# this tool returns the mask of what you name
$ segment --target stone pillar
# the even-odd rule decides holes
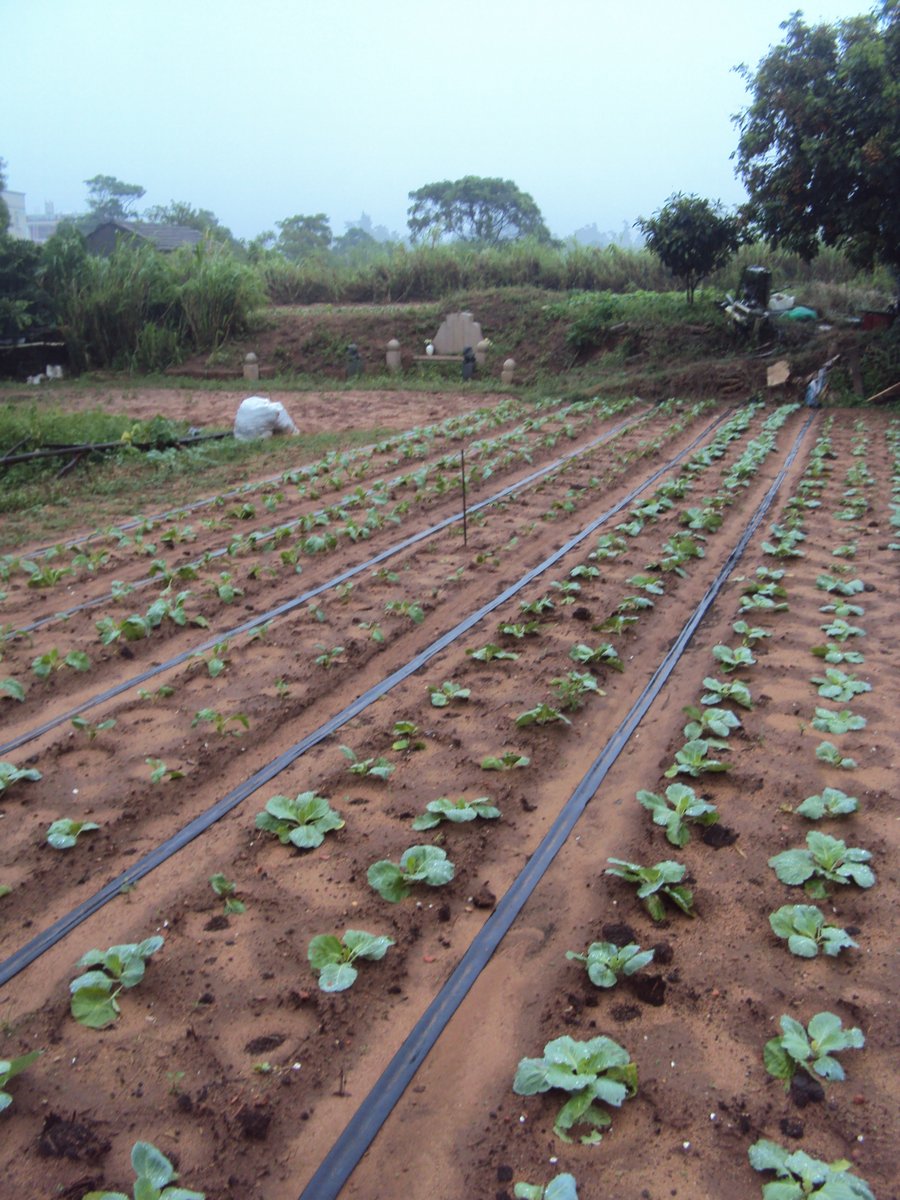
[[[245,357],[243,367],[243,378],[250,381],[259,381],[259,368],[257,356],[254,352],[249,352]]]
[[[475,352],[476,363],[482,367],[486,364],[487,352],[491,344],[489,339],[483,338],[476,343]]]
[[[401,369],[401,363],[400,342],[395,338],[391,338],[386,346],[386,366],[389,373],[398,373]]]
[[[510,385],[513,383],[513,378],[516,364],[512,358],[508,358],[503,365],[501,373],[501,381],[503,384]]]

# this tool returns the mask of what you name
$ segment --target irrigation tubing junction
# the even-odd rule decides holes
[[[664,658],[619,726],[581,780],[541,842],[473,940],[460,961],[357,1110],[301,1194],[298,1200],[335,1200],[419,1068],[571,833],[576,823],[672,673],[696,631],[771,506],[815,416],[811,413],[799,432],[782,467],[728,557]]]
[[[460,511],[395,543],[363,562],[353,566],[276,607],[255,615],[229,630],[221,631],[173,657],[111,687],[36,727],[0,745],[0,754],[15,750],[77,716],[108,701],[185,662],[224,641],[251,631],[298,608],[311,600],[461,521],[464,514]],[[570,453],[471,506],[468,511],[475,512],[529,486],[588,448]],[[629,495],[623,503],[628,503],[654,482],[660,475],[674,466],[730,414],[728,409],[703,430],[691,444]],[[600,441],[609,439],[621,430],[621,426],[604,434]],[[623,505],[618,505],[610,514],[615,515]]]
[[[578,532],[517,580],[443,634],[404,664],[363,693],[347,706],[253,774],[246,780],[122,873],[49,926],[0,964],[0,988],[121,893],[122,889],[133,885],[193,841],[311,749],[334,733],[460,638],[485,617],[517,594],[626,507],[689,454],[710,431],[724,419],[724,415],[713,422],[674,457],[658,468],[614,505],[591,520]]]

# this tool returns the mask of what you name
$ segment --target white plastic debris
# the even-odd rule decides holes
[[[295,435],[300,432],[282,404],[261,396],[251,396],[241,402],[236,415],[234,425],[234,435],[237,440],[250,440],[268,438],[276,434],[286,434]]]

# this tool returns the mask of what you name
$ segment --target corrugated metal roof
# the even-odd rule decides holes
[[[203,239],[202,232],[186,226],[164,225],[138,221],[118,221],[104,222],[93,230],[89,238],[105,230],[112,230],[148,240],[159,250],[165,252],[171,251],[185,245],[190,246],[195,245]]]

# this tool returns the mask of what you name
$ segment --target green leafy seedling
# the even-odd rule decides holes
[[[337,663],[344,652],[344,646],[336,646],[329,648],[323,643],[319,642],[315,647],[321,651],[315,658],[315,663],[327,670],[334,666]]]
[[[857,762],[853,758],[843,755],[833,743],[826,741],[819,744],[816,750],[816,759],[841,769],[850,770],[857,768]]]
[[[39,781],[42,777],[41,773],[35,768],[17,768],[11,763],[4,761],[0,761],[0,795],[20,781]]]
[[[749,647],[742,645],[733,649],[723,644],[713,646],[712,654],[722,670],[729,673],[744,668],[755,665],[757,661]]]
[[[555,691],[561,707],[569,711],[574,711],[581,708],[587,695],[592,694],[603,696],[605,692],[600,688],[597,680],[591,673],[572,670],[563,676],[552,679],[551,683]]]
[[[810,820],[819,820],[824,817],[845,815],[858,811],[859,807],[858,798],[849,796],[840,789],[825,787],[821,794],[812,795],[803,801],[794,811],[798,814]]]
[[[831,1012],[819,1012],[811,1019],[807,1028],[793,1018],[783,1015],[780,1019],[782,1034],[766,1043],[764,1050],[764,1062],[769,1075],[784,1081],[787,1087],[798,1069],[803,1069],[830,1081],[845,1079],[844,1068],[833,1055],[847,1049],[864,1047],[865,1037],[859,1028],[843,1029],[841,1018]]]
[[[853,731],[857,731],[866,727],[867,723],[865,718],[846,709],[836,712],[820,707],[816,707],[812,725],[817,731],[838,735]]]
[[[395,770],[395,766],[383,757],[372,757],[365,759],[359,759],[353,750],[345,745],[341,745],[339,749],[349,762],[348,770],[355,775],[377,778],[386,781]]]
[[[318,985],[321,990],[328,993],[342,991],[351,987],[357,978],[358,972],[354,964],[358,958],[373,961],[381,960],[389,948],[395,944],[390,937],[373,935],[364,931],[347,929],[341,939],[331,935],[318,935],[309,942],[308,959],[313,970],[318,973]]]
[[[419,732],[418,727],[414,722],[407,720],[399,720],[394,723],[393,730],[394,741],[390,749],[396,751],[416,751],[425,749],[425,741],[416,736]]]
[[[860,637],[865,636],[865,630],[861,627],[851,625],[844,618],[836,617],[830,623],[819,626],[827,637],[841,643],[852,637]]]
[[[89,741],[93,742],[99,733],[107,731],[116,727],[118,721],[114,718],[109,718],[96,724],[81,716],[77,716],[71,719],[72,726],[76,729],[87,734]]]
[[[666,788],[665,798],[645,790],[637,791],[637,800],[652,814],[653,822],[665,829],[667,841],[681,848],[690,841],[689,821],[707,827],[718,821],[718,812],[715,806],[705,801],[694,792],[693,788],[679,783],[674,783]]]
[[[876,881],[875,874],[868,865],[872,855],[867,850],[847,847],[843,841],[813,830],[806,836],[807,848],[787,850],[769,859],[768,864],[783,883],[795,886],[803,885],[807,894],[814,899],[823,899],[827,897],[826,882],[846,885],[853,883],[862,888],[870,888]]]
[[[494,661],[515,661],[520,657],[518,653],[505,650],[493,643],[489,643],[478,649],[467,649],[466,654],[473,659],[480,662],[487,663]]]
[[[229,644],[227,640],[216,644],[208,654],[198,653],[193,657],[205,663],[208,674],[211,678],[216,678],[225,672],[230,664],[228,657]]]
[[[569,657],[572,661],[587,666],[606,666],[620,673],[624,671],[624,665],[620,656],[610,642],[603,642],[593,648],[583,643],[579,643],[572,647],[569,653]]]
[[[860,664],[864,662],[864,656],[857,651],[845,649],[834,641],[829,643],[812,647],[812,653],[827,663],[836,665],[841,663]]]
[[[642,901],[653,921],[661,921],[666,917],[663,897],[667,897],[683,912],[692,918],[695,914],[693,908],[693,892],[680,883],[686,873],[685,865],[666,859],[649,868],[616,858],[609,858],[610,867],[604,873],[619,877],[636,886],[638,899]]]
[[[752,626],[743,620],[739,620],[732,625],[733,630],[741,636],[744,645],[751,645],[755,642],[772,636],[771,632],[761,627]]]
[[[583,955],[568,950],[566,954],[567,959],[583,964],[591,981],[599,988],[612,988],[617,984],[619,973],[629,977],[653,961],[654,950],[642,951],[639,945],[632,943],[623,947],[607,942],[598,942],[590,945]]]
[[[344,827],[345,821],[331,807],[327,799],[309,790],[292,797],[280,795],[271,798],[266,804],[265,811],[256,815],[256,828],[276,835],[283,845],[291,844],[300,849],[312,849],[321,845],[326,834]]]
[[[422,605],[418,601],[398,600],[392,600],[385,603],[385,613],[398,615],[407,617],[415,624],[421,624],[425,619],[425,613]]]
[[[546,1186],[519,1181],[515,1183],[513,1195],[516,1200],[578,1200],[577,1185],[574,1176],[568,1173],[561,1173],[554,1177]]]
[[[168,1186],[178,1179],[178,1175],[170,1161],[153,1144],[139,1141],[134,1144],[131,1155],[131,1162],[136,1176],[133,1192],[133,1200],[205,1200],[205,1194],[180,1187]],[[130,1200],[123,1192],[92,1191],[84,1195],[83,1200]]]
[[[846,596],[861,594],[865,589],[865,585],[861,579],[846,580],[825,574],[817,576],[816,586],[826,592]]]
[[[530,763],[530,758],[513,751],[509,751],[500,756],[486,756],[481,763],[481,769],[486,770],[493,770],[502,771],[527,767]]]
[[[224,900],[224,913],[228,915],[234,914],[238,915],[246,912],[246,904],[236,897],[237,885],[233,882],[228,880],[224,873],[218,872],[210,877],[209,882],[212,889],[216,896]]]
[[[701,705],[717,705],[723,701],[730,701],[748,710],[753,709],[753,703],[750,691],[746,684],[738,680],[732,680],[722,681],[712,677],[705,677],[702,685],[709,690],[701,698]]]
[[[787,940],[789,951],[798,957],[811,958],[816,957],[820,949],[829,957],[836,957],[843,948],[856,948],[857,944],[844,929],[825,923],[825,918],[819,909],[813,905],[785,905],[770,914],[769,921],[773,932],[780,938]]]
[[[20,682],[10,677],[0,680],[0,694],[19,702],[23,702],[26,694],[25,689]]]
[[[77,961],[77,968],[91,968],[70,983],[72,1015],[82,1024],[95,1029],[106,1028],[117,1020],[120,1010],[117,998],[121,991],[136,986],[144,977],[147,959],[162,947],[164,939],[157,935],[136,944],[125,944],[113,946],[106,951],[90,950]]]
[[[447,884],[454,878],[455,866],[440,847],[424,845],[410,847],[402,853],[398,865],[386,859],[372,864],[367,871],[368,882],[386,901],[397,902],[409,896],[414,885],[420,882],[433,887]]]
[[[545,1044],[543,1058],[524,1058],[519,1062],[512,1088],[517,1095],[528,1096],[543,1093],[558,1088],[571,1094],[559,1111],[554,1124],[554,1133],[565,1142],[571,1142],[570,1132],[580,1125],[589,1125],[590,1131],[579,1139],[585,1144],[595,1144],[601,1140],[601,1130],[612,1124],[609,1114],[597,1106],[600,1102],[619,1108],[625,1100],[636,1095],[638,1086],[637,1068],[624,1048],[604,1035],[583,1042],[564,1036]]]
[[[683,730],[684,736],[688,741],[705,738],[710,734],[718,738],[727,738],[733,730],[741,728],[742,724],[740,718],[730,710],[716,707],[708,707],[686,706],[683,711],[690,718]],[[716,748],[724,747],[715,742]]]
[[[63,818],[55,821],[50,825],[47,834],[47,843],[52,847],[59,850],[69,849],[75,846],[81,833],[96,830],[101,827],[96,823],[89,821],[79,821]]]
[[[465,823],[477,819],[496,819],[500,817],[500,811],[490,803],[490,797],[479,797],[472,800],[462,797],[455,800],[445,797],[441,797],[426,804],[426,811],[415,818],[412,823],[412,828],[416,831],[422,831],[437,827],[444,820],[454,823]]]
[[[439,686],[429,686],[428,690],[432,706],[437,707],[447,707],[453,700],[464,701],[470,700],[471,690],[458,685],[451,681],[445,681]]]
[[[679,774],[686,774],[694,778],[706,773],[715,773],[730,770],[730,764],[709,757],[710,750],[716,748],[720,744],[708,739],[699,738],[688,741],[675,755],[675,761],[664,773],[666,778],[674,778]]]
[[[502,635],[512,637],[518,640],[523,639],[528,636],[538,636],[542,631],[541,626],[539,621],[536,620],[524,623],[504,622],[499,624],[498,629]]]
[[[243,713],[224,714],[210,708],[204,708],[196,712],[191,724],[192,729],[202,722],[212,723],[218,734],[222,735],[229,734],[233,736],[241,736],[241,729],[233,729],[228,727],[233,723],[240,725],[244,731],[249,729],[249,718]]]
[[[542,703],[518,715],[515,719],[515,724],[519,727],[526,727],[532,724],[544,725],[555,723],[560,723],[571,726],[571,721],[559,710],[545,703]]]
[[[184,772],[176,768],[168,768],[164,761],[158,759],[150,757],[145,759],[146,764],[150,766],[151,770],[150,778],[152,783],[158,783],[166,779],[170,781],[174,781],[184,777]]]
[[[6,1089],[8,1082],[27,1069],[44,1052],[39,1049],[18,1057],[6,1060],[0,1060],[0,1113],[8,1108],[13,1103],[13,1097]]]
[[[811,682],[817,686],[819,696],[840,703],[846,703],[852,700],[855,696],[871,691],[871,684],[861,680],[851,674],[846,673],[837,667],[829,666],[826,670],[824,676],[811,677]]]
[[[555,607],[553,599],[546,595],[530,602],[522,601],[519,606],[522,613],[526,615],[534,616],[538,616],[546,612],[553,611]]]
[[[851,1165],[848,1160],[840,1160],[830,1163],[815,1159],[802,1150],[791,1151],[766,1139],[759,1139],[748,1151],[750,1164],[758,1172],[773,1171],[777,1177],[775,1181],[763,1185],[763,1200],[803,1200],[807,1197],[816,1200],[875,1200],[874,1194],[863,1179],[848,1172]]]

